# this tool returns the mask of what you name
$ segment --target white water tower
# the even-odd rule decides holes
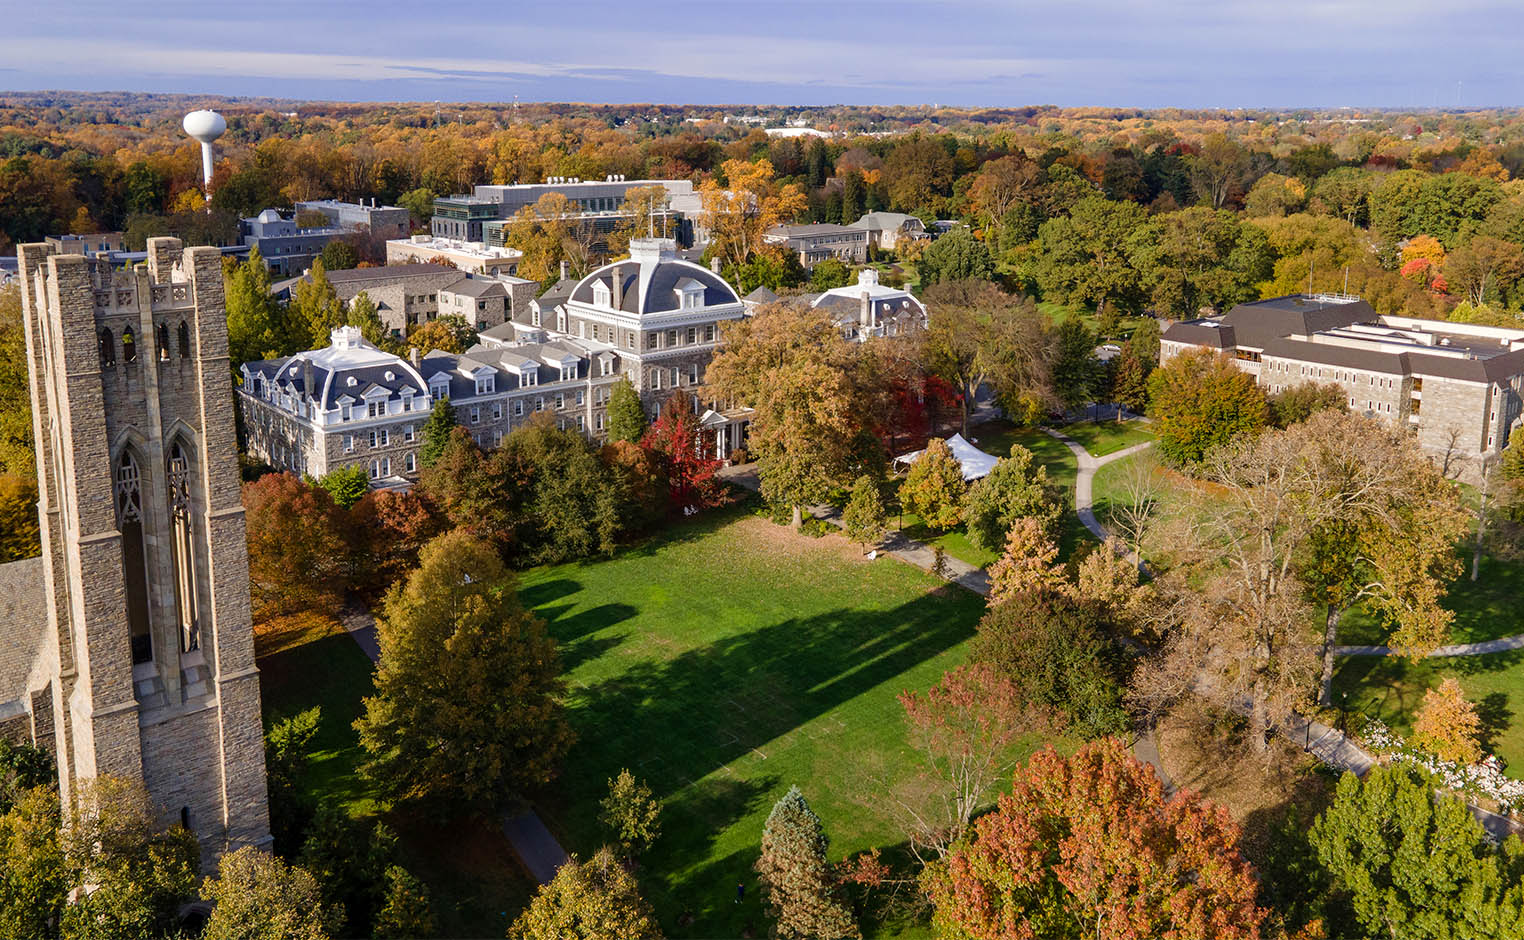
[[[208,203],[210,200],[214,158],[211,144],[226,131],[226,121],[219,113],[209,110],[197,110],[187,114],[183,120],[183,128],[188,135],[200,142],[202,151],[204,189]]]

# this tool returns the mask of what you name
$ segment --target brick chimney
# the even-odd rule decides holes
[[[873,312],[872,301],[869,292],[865,291],[860,293],[860,312],[859,319],[861,328],[866,330],[871,328],[873,324]]]
[[[614,310],[622,310],[623,288],[624,277],[622,270],[616,266],[611,270],[611,305]]]
[[[560,260],[560,279],[564,280],[569,277],[569,262],[565,260]]]
[[[713,273],[718,274],[722,274],[722,259],[718,256],[713,256],[710,261],[710,267]]]
[[[419,350],[417,346],[410,346],[408,353],[409,361],[415,369],[419,367],[421,363],[421,359]]]

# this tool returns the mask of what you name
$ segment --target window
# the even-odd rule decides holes
[[[405,463],[404,464],[406,472],[411,473],[416,472],[416,463],[415,454],[410,452],[405,455]]]
[[[611,374],[612,368],[612,357],[607,356],[600,359],[600,376],[607,376]]]
[[[580,406],[585,403],[585,392],[581,389],[577,389],[575,396],[575,403]]]
[[[635,334],[632,332],[627,335],[627,348],[632,350],[636,349],[636,339]]]
[[[565,404],[565,399],[564,395],[558,393],[554,398],[554,406],[556,410],[564,410]]]
[[[500,420],[502,416],[502,404],[500,401],[492,403],[492,420]]]
[[[686,339],[686,343],[690,345],[694,344],[697,340],[697,327],[689,327],[687,330]]]
[[[699,381],[699,366],[696,362],[690,365],[690,382],[696,385]]]
[[[415,441],[415,427],[412,425],[406,425],[403,430],[404,443],[411,443]]]
[[[470,407],[470,424],[478,424],[480,421],[480,408],[476,406]]]
[[[179,325],[178,330],[178,340],[179,354],[182,358],[186,358],[190,356],[190,335],[186,321],[182,320]]]
[[[370,479],[377,479],[381,476],[380,467],[380,461],[376,460],[372,460],[369,465],[368,476],[369,474]]]
[[[536,386],[538,383],[538,371],[537,367],[530,366],[521,376],[521,385],[526,387],[531,386]]]
[[[367,416],[372,418],[386,415],[387,403],[384,401],[369,401],[367,404]]]
[[[389,442],[389,433],[387,429],[376,429],[369,432],[369,446],[372,448],[388,446]]]
[[[715,326],[711,324],[705,327],[705,342],[713,342],[715,338]]]
[[[343,437],[343,448],[345,453],[352,453],[354,450],[354,436],[351,434],[345,434]]]
[[[348,403],[341,404],[341,420],[346,421],[351,420],[352,414],[352,405]]]
[[[651,378],[650,387],[654,390],[659,390],[661,387],[661,373],[660,369],[653,369],[651,372]]]
[[[169,499],[172,527],[171,555],[176,576],[175,587],[176,610],[182,651],[188,652],[199,648],[199,624],[197,606],[197,586],[190,490],[190,470],[188,454],[178,439],[171,447],[168,470]]]
[[[493,446],[497,447],[501,445],[503,434],[501,430],[495,430],[493,433]]]
[[[658,345],[658,338],[659,334],[655,332],[647,333],[647,349],[656,349]]]
[[[569,381],[577,379],[578,366],[574,363],[570,365],[562,365],[560,372],[560,377],[561,381]]]
[[[667,331],[666,337],[666,345],[669,347],[674,347],[678,345],[678,331],[674,329]]]
[[[580,433],[585,431],[585,416],[581,414],[576,415],[577,429]]]
[[[131,327],[129,326],[124,328],[121,336],[122,356],[123,361],[128,362],[132,362],[136,361],[137,355],[135,335]]]
[[[539,309],[537,306],[531,309],[531,324],[536,327],[541,327],[541,314]]]
[[[540,412],[544,410],[545,401],[543,397],[537,397],[535,400],[535,404],[534,408],[535,412]]]
[[[494,377],[489,375],[484,377],[478,377],[475,381],[476,395],[482,395],[489,394],[494,391]]]
[[[524,401],[520,399],[513,402],[513,413],[515,417],[519,417],[523,415],[524,411]]]
[[[98,342],[98,349],[101,368],[105,369],[114,367],[116,360],[115,344],[111,330],[103,328],[99,333]],[[255,388],[258,389],[258,383]]]
[[[167,325],[160,323],[157,328],[158,354],[160,361],[168,360],[170,358],[169,339],[169,333]]]
[[[677,367],[671,367],[671,387],[675,388],[679,386],[681,382],[681,370]]]
[[[118,530],[121,534],[121,542],[126,592],[126,611],[129,627],[131,659],[134,664],[151,662],[153,657],[150,625],[146,554],[142,521],[141,481],[138,464],[131,450],[122,452],[117,468],[115,492]]]

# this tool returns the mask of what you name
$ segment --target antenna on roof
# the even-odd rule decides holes
[[[1347,295],[1348,293],[1349,265],[1347,264],[1345,268],[1343,293]]]
[[[1309,256],[1309,264],[1308,287],[1307,292],[1309,296],[1313,293],[1313,263]]]

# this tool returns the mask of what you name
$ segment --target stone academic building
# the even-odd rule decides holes
[[[198,837],[207,865],[225,850],[269,843],[259,686],[253,651],[248,572],[228,358],[221,258],[217,248],[183,248],[176,238],[148,241],[148,261],[124,272],[78,255],[58,255],[46,244],[19,246],[19,263],[37,458],[42,557],[0,566],[0,737],[37,742],[55,756],[65,807],[76,797],[80,782],[104,774],[142,781],[168,822],[180,822]]]
[[[1410,430],[1424,448],[1434,453],[1488,460],[1506,447],[1509,433],[1524,417],[1524,331],[1404,317],[1377,316],[1367,302],[1345,295],[1293,295],[1238,305],[1222,317],[1193,319],[1171,325],[1161,336],[1161,363],[1190,347],[1204,348],[1228,354],[1271,395],[1303,383],[1334,384],[1344,390],[1348,410],[1376,416]]]

